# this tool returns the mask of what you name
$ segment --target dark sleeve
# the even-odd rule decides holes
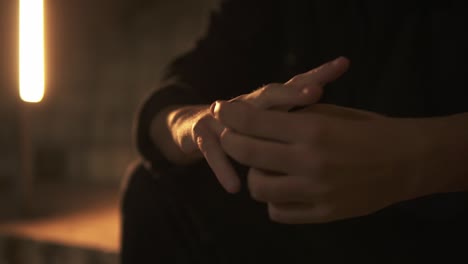
[[[167,106],[179,104],[209,104],[218,99],[228,99],[251,91],[265,83],[278,82],[280,77],[283,63],[282,56],[283,42],[280,11],[276,6],[275,1],[260,0],[262,1],[239,0],[237,1],[223,1],[220,10],[214,12],[211,16],[208,30],[205,36],[197,42],[196,47],[191,51],[176,59],[168,68],[161,86],[150,94],[143,103],[138,113],[135,129],[137,149],[147,164],[152,165],[153,169],[166,169],[171,166],[152,142],[149,134],[151,121],[158,112]]]

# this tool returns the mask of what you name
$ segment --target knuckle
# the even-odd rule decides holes
[[[295,76],[290,79],[287,83],[290,84],[294,84],[300,81],[304,78],[304,74],[299,74]]]
[[[263,102],[268,95],[271,91],[270,85],[269,84],[259,88],[256,92],[256,96],[255,105],[260,106],[261,106]]]
[[[265,85],[258,89],[254,92],[255,96],[255,100],[251,103],[257,107],[263,108],[268,107],[270,101],[273,93],[274,95],[274,90],[276,90],[279,84],[275,83],[270,83],[266,85]]]
[[[260,88],[258,89],[253,91],[253,92],[246,94],[244,94],[235,98],[230,100],[229,102],[233,103],[234,102],[240,102],[247,103],[253,105],[255,105],[256,98],[258,97],[256,93],[262,88]]]
[[[254,93],[256,93],[258,95],[262,95],[269,89],[270,85],[271,84],[266,84],[268,85],[265,85],[257,89]]]
[[[263,93],[267,93],[272,91],[270,90],[274,90],[280,88],[278,87],[282,87],[282,84],[278,83],[270,83],[266,85],[261,88]]]
[[[226,122],[226,120],[229,120],[229,112],[227,108],[226,110],[226,105],[222,103],[218,105],[218,109],[214,111],[216,112],[215,114],[218,119],[222,122]]]

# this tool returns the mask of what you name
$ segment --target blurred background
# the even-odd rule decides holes
[[[46,89],[43,101],[34,105],[21,102],[18,91],[18,0],[0,0],[0,234],[0,263],[117,263],[119,246],[119,194],[126,168],[137,157],[132,138],[132,122],[140,103],[151,90],[156,88],[165,66],[178,55],[193,47],[197,38],[202,35],[207,25],[209,13],[217,7],[219,0],[44,0],[45,8]],[[31,178],[21,181],[25,163],[22,153],[25,142],[30,150]]]

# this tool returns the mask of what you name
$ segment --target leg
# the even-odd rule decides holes
[[[269,221],[264,206],[251,200],[245,192],[235,195],[226,194],[219,186],[213,176],[205,167],[192,171],[193,175],[163,175],[157,179],[143,166],[138,164],[129,171],[122,201],[122,230],[121,259],[123,264],[132,263],[261,263],[270,259],[269,263],[281,263],[282,258],[288,250],[287,244],[292,244],[290,239],[282,239],[283,231],[290,228],[285,226],[281,227]]]
[[[174,211],[176,200],[169,200],[169,196],[170,192],[162,181],[158,181],[143,165],[139,164],[133,166],[129,171],[122,201],[122,222],[121,263],[125,264],[130,263],[193,263],[189,260],[191,248],[189,244],[192,239],[189,233],[182,233],[186,228],[184,221],[176,210]]]
[[[163,175],[157,179],[141,165],[137,165],[130,171],[122,203],[122,217],[123,223],[121,253],[122,264],[133,263],[267,263],[375,263],[408,263],[412,261],[435,258],[460,253],[451,237],[447,223],[432,223],[420,220],[414,220],[390,208],[374,215],[332,223],[316,225],[280,225],[269,221],[265,206],[250,199],[245,189],[239,194],[234,195],[226,194],[219,186],[207,167],[189,171],[191,175]],[[466,237],[466,224],[462,222],[453,234],[461,233],[460,237]],[[432,234],[445,234],[436,240]]]

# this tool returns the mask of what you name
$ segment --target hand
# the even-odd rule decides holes
[[[232,158],[251,168],[248,174],[248,183],[251,196],[256,200],[267,203],[271,219],[278,222],[296,224],[326,222],[369,214],[394,203],[418,196],[418,184],[424,145],[422,141],[420,128],[414,120],[390,118],[369,112],[330,105],[315,105],[297,112],[287,113],[258,109],[241,102],[221,102],[214,116],[228,128],[222,134],[220,140],[222,148]]]
[[[297,75],[285,84],[280,84],[274,83],[266,85],[259,89],[251,93],[239,96],[231,100],[231,102],[243,102],[259,109],[266,109],[287,110],[297,105],[307,105],[315,103],[320,97],[322,93],[322,87],[326,84],[338,78],[347,70],[349,63],[347,59],[341,57],[303,74]],[[220,123],[210,114],[204,111],[193,125],[192,130],[191,142],[195,142],[220,183],[227,191],[232,193],[237,192],[240,188],[240,181],[219,143],[219,138],[225,127]],[[210,109],[212,113],[217,105],[215,101],[212,105]],[[244,117],[232,117],[240,120]]]
[[[215,119],[212,114],[216,105],[216,102],[211,105],[209,111],[203,111],[197,115],[196,121],[193,124],[191,131],[191,140],[186,140],[185,144],[181,144],[187,149],[195,149],[192,146],[195,142],[220,183],[228,192],[234,193],[240,190],[240,180],[221,147],[219,143],[219,138],[225,126]],[[297,104],[309,104],[315,102],[319,96],[317,89],[312,91],[307,88],[306,92],[295,87],[287,88],[280,84],[269,84],[249,94],[239,96],[231,100],[244,102],[260,109],[288,109]]]

